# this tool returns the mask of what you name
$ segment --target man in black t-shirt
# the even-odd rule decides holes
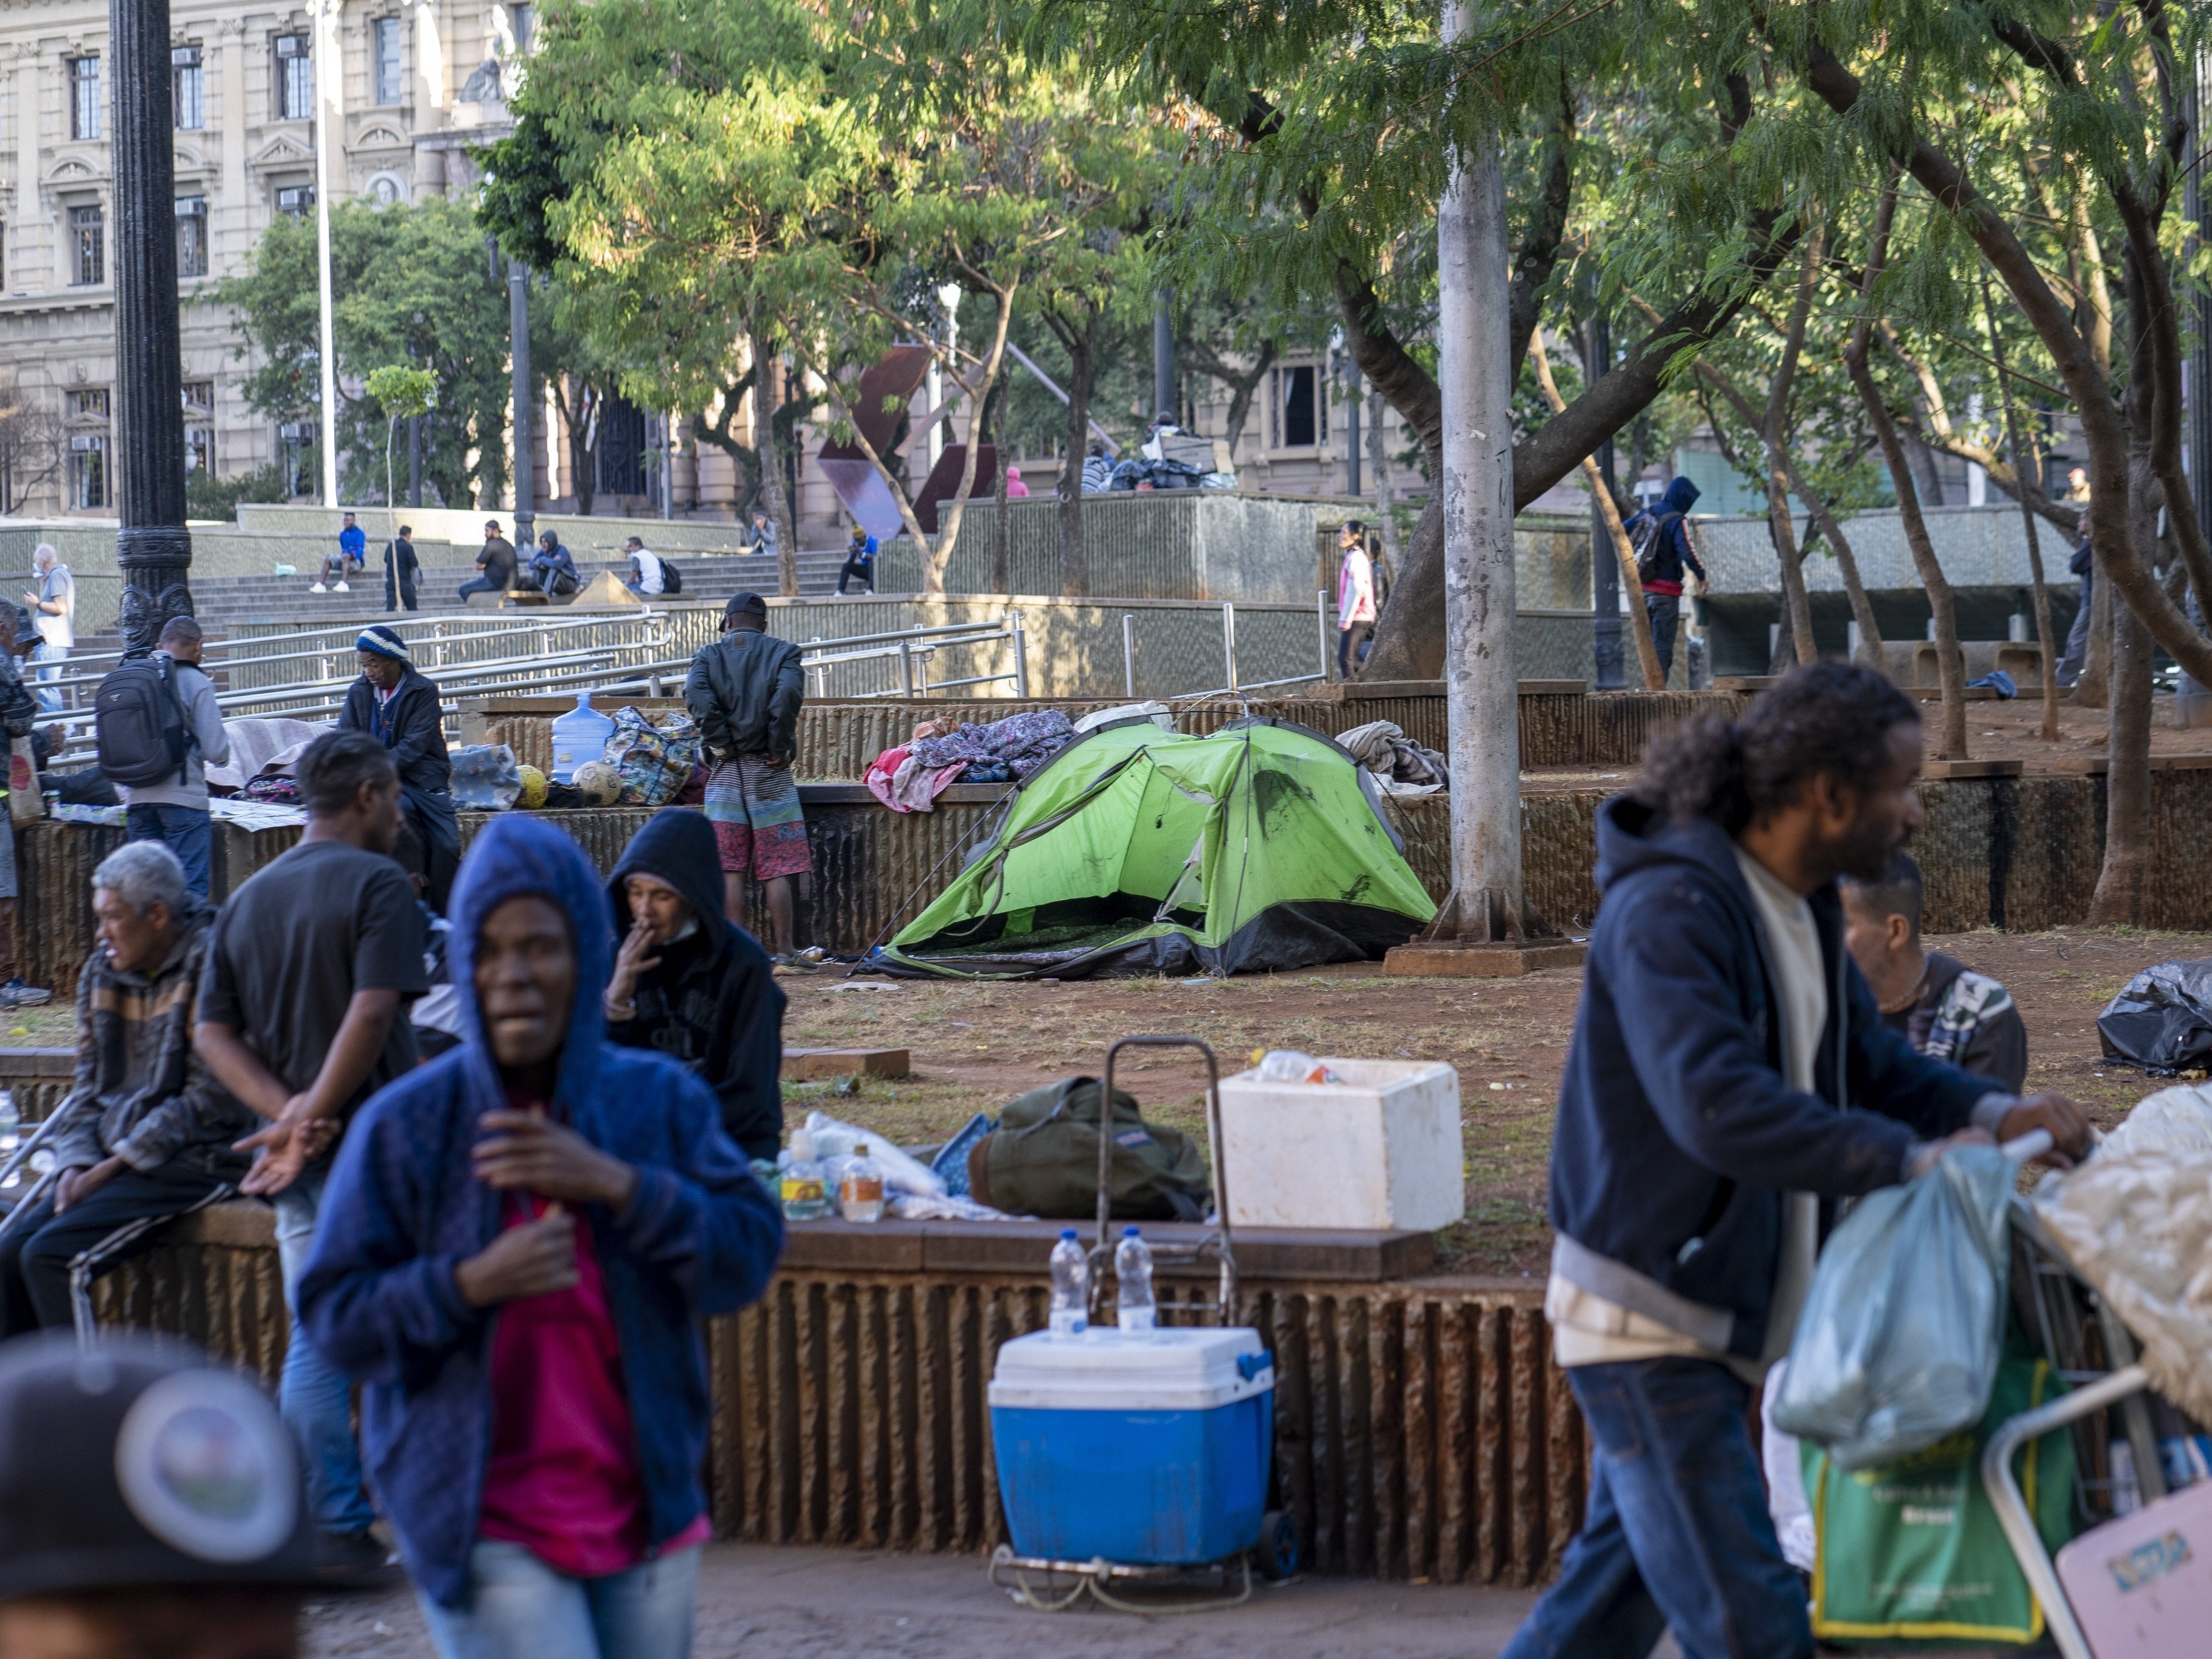
[[[418,1053],[403,1003],[427,991],[422,921],[410,879],[391,854],[399,828],[399,781],[391,752],[370,732],[339,730],[315,740],[295,768],[310,820],[299,845],[248,880],[220,911],[203,979],[195,1043],[220,1081],[243,1103],[272,1122],[240,1145],[260,1154],[241,1189],[273,1199],[286,1298],[295,1316],[279,1390],[280,1410],[303,1444],[323,1560],[336,1573],[371,1571],[383,1565],[351,1430],[349,1383],[316,1353],[296,1326],[296,1285],[308,1253],[331,1150],[353,1112],[379,1088],[416,1066]]]
[[[475,563],[484,574],[459,586],[459,594],[465,605],[478,592],[502,595],[514,586],[517,568],[517,554],[514,545],[502,536],[500,521],[494,520],[486,521],[484,547]]]

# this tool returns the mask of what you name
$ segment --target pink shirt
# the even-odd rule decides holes
[[[555,1571],[574,1577],[600,1577],[629,1571],[650,1556],[649,1520],[618,1342],[589,1228],[580,1221],[575,1234],[580,1283],[570,1290],[507,1303],[498,1312],[490,1360],[494,1431],[477,1524],[481,1537],[521,1544]],[[505,1227],[517,1226],[544,1213],[546,1204],[533,1194],[507,1194],[501,1198]],[[712,1529],[704,1514],[665,1548],[684,1549],[704,1541]]]

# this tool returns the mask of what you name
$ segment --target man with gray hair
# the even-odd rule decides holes
[[[153,656],[175,698],[185,737],[181,760],[176,771],[150,785],[115,786],[126,807],[126,821],[131,842],[160,841],[176,854],[191,891],[204,900],[210,892],[211,823],[205,766],[226,764],[230,757],[227,730],[211,679],[202,669],[204,632],[192,617],[178,615],[166,623]]]
[[[42,665],[36,672],[42,686],[58,678],[74,646],[75,590],[73,575],[52,543],[40,543],[34,550],[33,562],[38,586],[24,592],[40,640],[33,659]],[[59,714],[64,706],[61,690],[53,687],[39,692],[39,703],[44,713]]]
[[[167,1220],[231,1196],[250,1163],[231,1146],[258,1123],[219,1083],[191,1042],[200,977],[210,937],[211,909],[191,892],[175,854],[158,842],[132,842],[109,856],[93,875],[98,943],[78,977],[76,1074],[51,1134],[55,1172],[0,1230],[0,1337],[89,1318],[91,1281],[150,1243]]]

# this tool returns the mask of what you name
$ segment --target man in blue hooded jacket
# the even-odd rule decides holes
[[[1708,576],[1698,557],[1686,525],[1686,514],[1702,493],[1686,476],[1676,476],[1658,503],[1631,516],[1623,528],[1634,542],[1648,523],[1652,531],[1638,551],[1638,572],[1644,595],[1644,607],[1663,678],[1670,671],[1680,622],[1686,570],[1705,582]]]
[[[781,1216],[723,1131],[714,1094],[673,1060],[607,1043],[600,1006],[613,951],[606,898],[575,842],[542,822],[506,817],[486,828],[471,848],[456,887],[448,957],[467,1036],[460,1046],[380,1091],[356,1120],[325,1192],[319,1234],[300,1290],[301,1312],[318,1349],[365,1384],[362,1428],[372,1472],[442,1659],[684,1659],[690,1646],[699,1545],[709,1530],[700,1478],[710,1415],[701,1319],[736,1310],[760,1295],[781,1249]]]
[[[2062,1096],[2016,1098],[1996,1082],[1923,1057],[1885,1023],[1846,949],[1836,878],[1881,873],[1924,815],[1915,790],[1923,740],[1917,708],[1878,673],[1840,663],[1798,668],[1756,701],[1740,726],[1710,715],[1655,742],[1635,791],[1606,803],[1598,819],[1600,909],[1556,1118],[1549,1206],[1556,1237],[1545,1311],[1595,1448],[1589,1510],[1555,1583],[1507,1650],[1506,1659],[1648,1653],[1669,1627],[1686,1659],[1811,1659],[1805,1591],[1777,1542],[1746,1418],[1750,1387],[1787,1350],[1831,1201],[1899,1182],[1929,1169],[1948,1138],[2009,1139],[2046,1127],[2064,1153],[2086,1148],[2087,1119]]]

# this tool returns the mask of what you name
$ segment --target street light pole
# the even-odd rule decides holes
[[[337,443],[335,428],[337,405],[330,216],[331,110],[342,92],[342,62],[334,0],[315,0],[313,15],[315,33],[310,59],[315,103],[315,204],[317,221],[319,301],[319,349],[322,505],[328,509],[338,506]],[[126,0],[111,0],[118,10]]]
[[[528,336],[528,267],[511,259],[507,267],[510,307],[515,541],[520,557],[526,561],[534,545],[534,426],[531,392],[531,367]]]
[[[120,486],[118,561],[124,580],[118,623],[126,649],[149,649],[168,618],[193,612],[187,578],[192,550],[185,522],[185,481],[176,247],[170,26],[167,0],[111,0],[112,108],[117,352],[117,477]]]

